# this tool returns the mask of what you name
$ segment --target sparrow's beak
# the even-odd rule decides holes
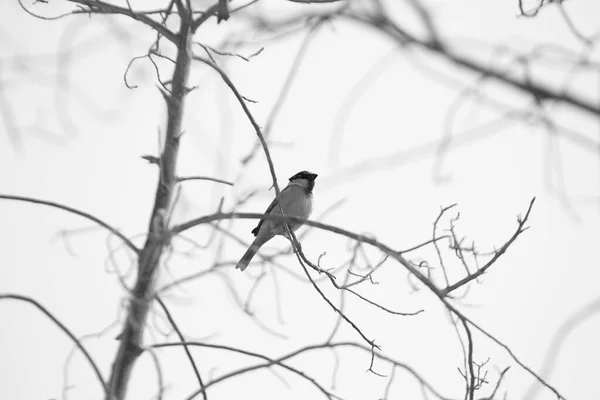
[[[312,173],[310,174],[310,178],[313,182],[317,177],[318,175],[314,173]]]

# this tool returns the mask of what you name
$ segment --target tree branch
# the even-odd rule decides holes
[[[175,322],[173,318],[166,305],[158,295],[156,295],[156,299],[161,307],[165,313],[170,323],[175,330],[177,335],[183,344],[184,350],[191,364],[199,384],[201,390],[205,392],[205,385],[202,379],[194,360],[188,347],[185,341],[185,339],[178,326]]]
[[[486,264],[475,272],[466,276],[466,277],[453,284],[448,286],[444,289],[441,292],[446,296],[455,290],[463,286],[469,282],[477,278],[485,273],[506,251],[514,242],[520,234],[524,232],[527,228],[525,226],[533,207],[535,200],[535,196],[530,202],[528,209],[523,219],[518,218],[518,225],[517,229],[510,239],[502,246]]]
[[[108,398],[110,396],[110,392],[98,367],[89,353],[77,337],[51,313],[43,306],[35,300],[29,297],[16,294],[0,294],[0,300],[9,299],[22,301],[33,305],[44,314],[68,336],[81,351],[91,366],[105,393]]]
[[[68,0],[69,2],[83,5],[90,8],[90,13],[105,14],[118,14],[128,16],[145,24],[156,31],[176,45],[178,44],[178,36],[160,23],[154,20],[144,13],[142,12],[136,12],[128,8],[124,8],[97,0]]]
[[[217,72],[225,83],[230,89],[240,104],[243,110],[254,129],[262,145],[267,161],[271,175],[275,192],[276,198],[278,198],[280,193],[274,166],[268,147],[263,135],[260,127],[254,118],[247,105],[243,97],[237,89],[227,74],[217,65],[209,60],[194,55],[193,59],[203,63],[210,67]]]
[[[161,91],[167,105],[168,118],[164,146],[160,156],[159,175],[153,210],[150,219],[146,241],[138,259],[138,276],[132,292],[128,312],[120,339],[120,343],[111,372],[110,385],[111,395],[120,400],[124,400],[129,379],[135,362],[142,351],[142,338],[151,301],[154,297],[156,276],[164,250],[169,246],[169,236],[164,234],[168,226],[169,212],[174,196],[177,181],[176,169],[184,108],[184,101],[188,91],[186,84],[188,79],[191,60],[191,43],[192,33],[186,20],[181,20],[181,28],[175,40],[178,50],[172,82],[172,89],[170,93]]]
[[[196,180],[200,180],[211,181],[224,184],[231,186],[235,185],[231,182],[215,178],[203,176],[190,176],[188,177],[178,177],[177,180],[179,182],[189,181]]]
[[[94,216],[85,212],[72,208],[68,206],[53,202],[44,200],[21,196],[6,195],[0,194],[0,199],[5,199],[44,205],[60,209],[82,217],[92,221],[101,226],[122,240],[126,246],[139,255],[140,251],[130,240],[115,228],[105,222]]]
[[[192,346],[209,348],[229,351],[268,361],[267,363],[252,366],[239,369],[216,378],[207,383],[204,389],[195,392],[187,397],[188,400],[192,399],[213,385],[236,376],[252,371],[277,365],[298,375],[309,382],[325,395],[328,399],[332,400],[334,396],[329,392],[313,378],[310,377],[301,371],[282,362],[289,357],[284,357],[277,359],[273,359],[262,354],[244,350],[229,346],[196,342],[182,342],[180,343],[166,343],[153,345],[152,348],[161,348],[177,346]]]
[[[270,367],[276,365],[292,371],[297,374],[308,380],[316,386],[329,398],[332,396],[336,397],[323,388],[313,379],[307,376],[301,372],[293,369],[283,362],[300,355],[322,349],[353,348],[373,354],[371,348],[361,344],[352,342],[342,342],[326,343],[306,346],[296,350],[278,358],[271,358],[259,353],[252,352],[229,346],[197,342],[187,342],[187,345],[226,350],[265,360],[266,363],[258,364],[233,371],[216,378],[207,383],[207,388],[218,383],[248,372]],[[376,358],[390,363],[399,368],[403,369],[416,379],[438,398],[444,400],[449,400],[450,398],[443,396],[434,388],[417,372],[413,368],[406,364],[377,352],[374,352]],[[165,343],[153,345],[152,348],[179,346],[184,345],[181,343]],[[186,398],[188,400],[192,399],[200,393],[196,392]]]
[[[511,76],[505,72],[464,55],[460,55],[447,47],[434,40],[423,40],[412,35],[400,27],[385,14],[370,15],[363,13],[342,13],[341,16],[366,25],[387,35],[401,45],[414,45],[423,49],[439,55],[448,61],[465,68],[473,72],[480,73],[485,77],[493,78],[502,83],[531,95],[540,100],[552,100],[572,106],[588,113],[595,117],[600,116],[600,106],[582,98],[568,93],[555,91],[528,79],[521,79]]]
[[[438,298],[448,310],[471,325],[505,350],[511,357],[514,361],[560,398],[565,398],[552,386],[525,364],[519,360],[510,348],[477,324],[468,318],[448,301],[442,290],[441,290],[398,252],[371,237],[354,233],[341,228],[317,222],[294,217],[269,214],[245,213],[217,213],[195,219],[174,227],[169,233],[169,235],[175,235],[197,225],[224,219],[262,219],[280,222],[290,222],[299,223],[332,232],[370,245],[379,249],[384,253],[389,255],[400,263]]]

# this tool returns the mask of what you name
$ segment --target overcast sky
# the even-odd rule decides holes
[[[547,114],[585,139],[554,137],[540,124],[501,117],[505,111],[531,109],[532,100],[494,83],[484,83],[484,93],[504,105],[501,111],[484,106],[484,98],[465,94],[480,78],[418,51],[404,51],[380,34],[345,20],[323,24],[313,35],[285,102],[270,129],[270,147],[280,186],[301,169],[317,172],[313,219],[374,237],[395,249],[406,249],[429,239],[441,207],[458,204],[442,221],[444,229],[458,211],[457,231],[483,251],[492,251],[511,237],[534,195],[536,199],[527,230],[457,305],[569,399],[600,399],[597,382],[600,326],[599,307],[600,172],[598,153],[599,121],[565,106],[549,105]],[[0,15],[0,192],[58,202],[98,216],[143,245],[156,187],[157,169],[139,157],[157,153],[166,113],[152,64],[145,60],[135,61],[127,75],[129,90],[122,79],[132,57],[144,55],[155,37],[149,29],[130,19],[80,16],[42,22],[25,13],[16,1],[8,1]],[[115,238],[81,218],[47,207],[0,200],[0,292],[33,296],[78,336],[96,333],[118,321],[104,336],[84,341],[107,380],[118,343],[115,339],[123,320],[125,294],[110,259],[131,284],[134,265],[132,255]],[[232,267],[246,249],[231,239],[221,247],[195,251],[184,239],[175,239],[176,254],[161,268],[159,286],[210,267],[216,258],[232,264],[222,270],[233,288],[217,273],[163,294],[186,338],[230,345],[278,357],[301,346],[325,341],[337,317],[312,287],[284,270],[304,276],[294,256],[280,258],[281,268],[268,268],[250,307],[265,329],[242,312],[236,298],[244,300],[263,269],[256,262],[243,274]],[[238,210],[262,213],[273,197],[268,166],[261,151],[247,164],[240,163],[256,143],[256,135],[232,94],[213,71],[195,64],[188,84],[198,87],[188,95],[178,171],[180,176],[203,175],[231,181],[234,187],[208,182],[183,183],[173,223],[215,212],[222,197],[226,209],[253,190],[260,191]],[[461,345],[443,307],[424,289],[412,291],[402,265],[389,261],[373,276],[379,285],[360,285],[360,293],[396,311],[426,311],[413,317],[394,316],[352,298],[346,304],[347,315],[390,356],[415,368],[444,396],[463,397]],[[517,18],[517,0],[428,2],[442,36],[454,49],[506,69],[516,62],[500,45],[523,52],[562,46],[579,55],[585,49],[553,5],[545,8],[533,19]],[[0,393],[3,398],[17,400],[61,398],[63,389],[63,366],[73,343],[36,309],[24,303],[2,299],[0,313]],[[264,127],[291,66],[308,33],[306,29],[275,41],[251,33],[246,17],[233,15],[226,23],[209,22],[196,33],[198,42],[233,51],[227,37],[250,40],[235,51],[247,56],[265,48],[249,62],[216,56],[249,103],[256,120]],[[275,375],[265,371],[234,378],[209,390],[209,398],[307,399],[321,396],[314,387],[286,372]],[[347,399],[381,399],[389,378],[368,374],[369,354],[340,350],[335,394]],[[488,394],[500,371],[511,365],[502,387],[511,399],[528,399],[534,380],[497,345],[475,333],[475,360],[488,361],[490,383],[480,395]],[[572,72],[567,62],[550,60],[551,68],[533,63],[535,78],[553,87],[564,87],[599,104],[598,76]],[[182,399],[198,388],[192,370],[179,347],[156,350],[165,371],[166,399]],[[328,267],[339,266],[348,255],[348,240],[313,229],[301,242],[306,255]],[[68,399],[100,399],[103,393],[84,357],[77,352],[68,369]],[[207,379],[256,361],[220,351],[194,350],[197,363]],[[153,360],[145,353],[136,364],[128,398],[149,400],[158,393]],[[292,364],[330,388],[336,359],[329,350],[296,359]],[[564,4],[575,25],[586,35],[597,33],[600,7],[596,1],[572,0]],[[145,344],[178,341],[158,308],[150,319]],[[417,381],[398,371],[389,398],[421,399]],[[288,15],[321,7],[262,0],[254,8],[269,15]],[[248,243],[255,221],[239,220],[224,225]],[[439,274],[436,251],[430,247],[407,255],[414,262],[426,261]],[[416,18],[399,5],[390,8],[395,18],[418,32]],[[440,153],[439,142],[449,128],[454,135],[470,134]],[[465,268],[444,248],[452,278],[460,280]],[[61,6],[23,3],[44,15],[57,15]],[[211,230],[201,227],[187,232],[187,237],[205,243]],[[344,324],[336,339],[362,341],[355,331]],[[285,239],[277,238],[264,248],[267,254],[287,246]],[[336,303],[340,296],[326,281],[319,284]],[[586,317],[570,331],[564,324],[579,313]],[[536,399],[556,398],[548,389],[539,389]],[[391,367],[382,362],[374,368],[387,376]],[[382,255],[369,248],[369,259],[375,264]],[[167,62],[159,64],[163,78],[170,74]],[[597,61],[599,52],[590,49],[586,56]],[[544,361],[555,354],[552,369]]]

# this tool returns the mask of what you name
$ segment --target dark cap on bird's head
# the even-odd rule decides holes
[[[309,181],[309,182],[313,182],[317,177],[318,175],[305,170],[299,172],[288,179],[291,181],[298,179],[305,179]]]

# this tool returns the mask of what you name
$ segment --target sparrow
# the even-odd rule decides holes
[[[311,215],[313,204],[313,191],[316,179],[318,175],[304,170],[290,177],[288,185],[281,191],[279,197],[273,200],[264,214],[281,215],[280,203],[282,206],[286,215],[306,219]],[[255,237],[254,240],[237,264],[235,268],[244,271],[260,247],[277,235],[288,236],[286,230],[284,221],[279,222],[261,219],[258,224],[252,231]],[[288,224],[291,230],[295,231],[301,227],[303,223],[289,221]]]

